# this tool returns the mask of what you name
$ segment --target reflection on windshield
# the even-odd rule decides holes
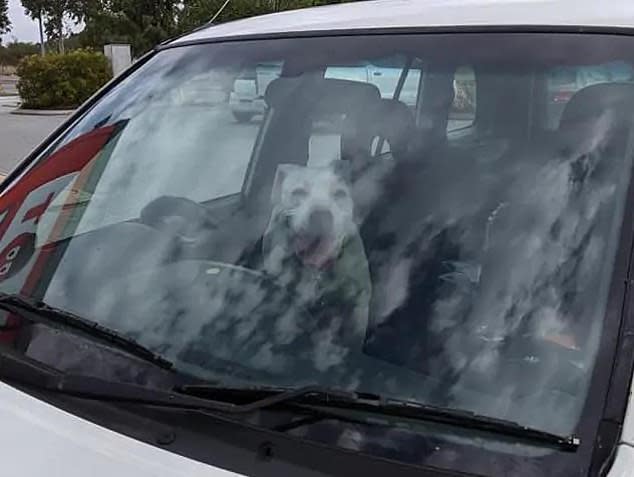
[[[530,74],[533,61],[540,72],[559,66],[532,49],[504,53],[462,44],[456,65],[447,63],[457,44],[418,36],[376,42],[367,38],[333,49],[321,49],[322,38],[305,44],[328,52],[307,60],[302,40],[189,47],[161,52],[97,104],[62,140],[62,147],[36,165],[2,195],[2,291],[33,296],[125,334],[173,362],[180,371],[232,385],[267,385],[295,387],[311,384],[365,391],[486,414],[559,434],[572,434],[581,414],[597,354],[629,177],[631,140],[629,111],[634,103],[634,86],[620,78],[582,87],[567,102],[553,131],[548,117],[530,141],[517,112],[502,108],[518,81],[505,80]],[[455,74],[471,54],[469,71],[486,71],[483,80],[502,85],[491,98],[507,114],[495,135],[475,125],[448,137],[446,119],[455,97]],[[408,72],[413,48],[425,71]],[[379,64],[378,54],[391,59],[389,69],[357,65]],[[425,95],[410,90],[427,77]],[[394,83],[390,95],[378,78]],[[273,65],[270,76],[261,74],[263,64]],[[398,79],[407,80],[398,98]]]

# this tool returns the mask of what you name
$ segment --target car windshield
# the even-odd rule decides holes
[[[0,292],[18,293],[91,320],[131,338],[174,363],[176,369],[201,379],[234,386],[321,386],[350,389],[470,411],[561,434],[571,434],[578,428],[600,347],[632,164],[633,49],[629,39],[603,36],[555,35],[505,35],[404,34],[237,41],[168,47],[145,59],[79,117],[1,193]],[[555,104],[550,89],[581,71],[608,71],[617,68]]]

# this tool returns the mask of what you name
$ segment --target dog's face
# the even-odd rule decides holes
[[[278,167],[272,193],[272,200],[274,207],[270,228],[283,222],[287,232],[286,242],[288,247],[307,265],[319,268],[331,261],[336,259],[346,238],[356,231],[356,225],[354,221],[353,203],[348,185],[342,171],[333,166],[316,168],[285,164]]]

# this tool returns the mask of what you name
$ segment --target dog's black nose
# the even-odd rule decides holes
[[[315,235],[324,235],[329,233],[333,230],[334,218],[331,211],[326,209],[316,209],[311,212],[309,216],[308,225],[308,233]]]

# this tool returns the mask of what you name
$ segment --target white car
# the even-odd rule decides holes
[[[204,28],[160,46],[93,97],[19,165],[0,186],[0,476],[106,477],[319,476],[634,476],[634,406],[631,402],[634,342],[633,270],[634,228],[634,2],[623,0],[448,0],[442,1],[382,0],[287,12]]]
[[[263,114],[266,109],[264,97],[267,87],[272,81],[281,75],[282,64],[259,64],[254,67],[242,72],[239,77],[235,80],[230,96],[230,103],[233,115],[238,122],[249,122],[254,116]]]

